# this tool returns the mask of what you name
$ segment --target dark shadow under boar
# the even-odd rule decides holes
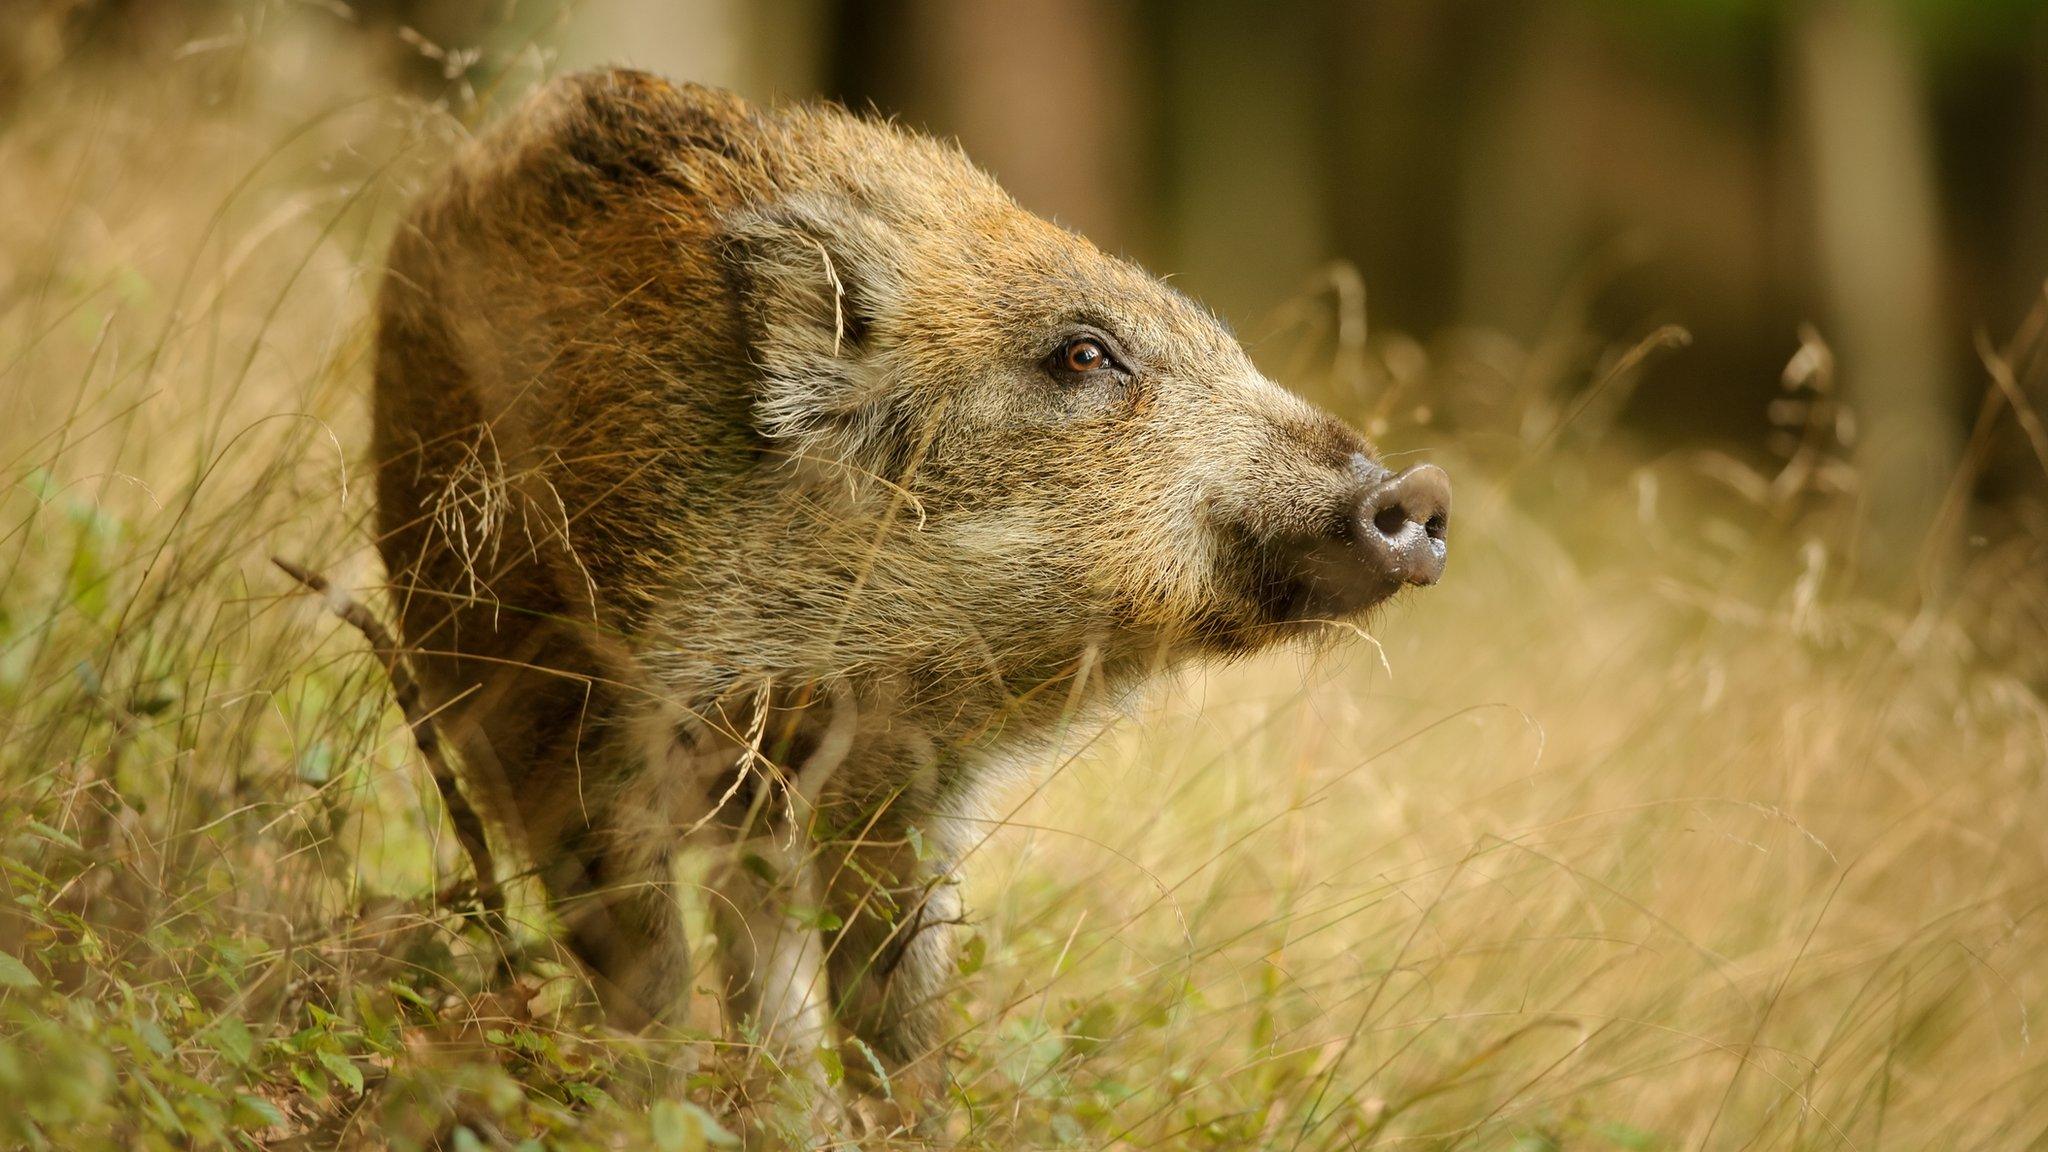
[[[959,855],[985,832],[986,799],[1006,775],[1158,671],[1190,657],[1242,654],[1361,611],[1442,572],[1449,483],[1432,465],[1390,475],[1361,435],[1265,379],[1212,316],[1150,275],[1023,211],[954,148],[831,108],[756,109],[725,93],[614,71],[560,79],[463,152],[395,238],[381,302],[374,413],[381,546],[416,671],[486,808],[535,860],[570,944],[617,1022],[646,1029],[680,1017],[690,983],[671,858],[685,843],[725,845],[709,897],[734,1027],[801,1066],[819,1044],[857,1037],[881,1058],[897,1098],[930,1097],[941,1084]]]

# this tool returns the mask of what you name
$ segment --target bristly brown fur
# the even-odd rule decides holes
[[[1259,648],[1321,613],[1266,552],[1276,540],[1319,540],[1376,464],[1363,438],[1264,379],[1213,317],[1150,275],[1023,211],[954,148],[828,107],[758,110],[727,94],[622,71],[562,78],[465,151],[394,240],[381,305],[374,413],[380,537],[410,658],[496,820],[522,839],[612,1014],[636,1026],[672,1019],[689,985],[669,862],[684,835],[734,846],[713,898],[730,1007],[771,1049],[798,1054],[842,1029],[880,1054],[900,1096],[928,1095],[939,1081],[959,857],[972,846],[964,822],[1006,770],[1177,659]],[[1118,369],[1084,381],[1055,378],[1046,359],[1079,330],[1113,343]]]

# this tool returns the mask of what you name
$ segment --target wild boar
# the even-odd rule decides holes
[[[880,1054],[899,1097],[941,1086],[959,866],[996,787],[1074,724],[1096,722],[1151,675],[1188,659],[1246,654],[1361,612],[1442,573],[1450,492],[1439,467],[1383,468],[1365,437],[1263,377],[1215,317],[1152,275],[1023,210],[954,147],[831,107],[756,108],[727,93],[615,70],[558,79],[469,146],[413,209],[392,244],[380,301],[373,410],[380,544],[410,660],[487,810],[534,858],[569,944],[616,1021],[643,1029],[676,1018],[690,981],[672,858],[686,842],[725,850],[710,893],[730,1013],[745,1035],[794,1054],[849,1033]]]

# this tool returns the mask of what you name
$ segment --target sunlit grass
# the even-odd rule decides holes
[[[1108,734],[1079,733],[1023,792],[970,866],[971,933],[957,996],[955,1139],[966,1148],[2027,1148],[2048,1134],[2048,1067],[2031,1045],[2043,1004],[2048,714],[2040,696],[2048,605],[2032,511],[1986,516],[1980,538],[1918,598],[1858,593],[1853,480],[1838,459],[1828,381],[1800,378],[1798,454],[1650,452],[1611,430],[1614,409],[1660,341],[1577,359],[1469,333],[1428,344],[1379,335],[1337,372],[1314,337],[1296,383],[1459,476],[1456,556],[1445,584],[1387,611],[1364,639],[1175,680]],[[651,1051],[598,1028],[579,980],[552,956],[531,885],[513,884],[523,952],[514,981],[493,976],[491,943],[467,919],[461,856],[363,642],[268,565],[274,552],[306,560],[375,600],[363,458],[368,304],[391,215],[462,127],[387,90],[351,42],[319,42],[286,20],[232,53],[200,50],[146,74],[59,73],[0,129],[0,761],[0,1143],[44,1147],[696,1147],[729,1123],[745,1059],[702,996],[697,1043]]]

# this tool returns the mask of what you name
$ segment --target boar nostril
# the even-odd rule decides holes
[[[1450,510],[1450,482],[1443,470],[1433,465],[1418,465],[1382,482],[1366,494],[1360,509],[1360,525],[1370,527],[1359,534],[1369,560],[1378,566],[1386,577],[1403,584],[1433,585],[1443,572],[1447,553],[1445,538]]]

